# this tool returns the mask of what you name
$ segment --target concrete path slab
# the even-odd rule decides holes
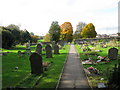
[[[84,70],[81,63],[80,64],[79,58],[74,45],[72,45],[71,44],[70,49],[67,61],[65,65],[63,73],[61,78],[60,81],[58,88],[90,88],[86,77],[84,71]]]

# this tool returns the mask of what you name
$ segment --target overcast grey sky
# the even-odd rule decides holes
[[[96,26],[95,27],[98,34],[108,34],[117,33],[118,31],[118,1],[120,0],[0,0],[1,5],[0,6],[0,25],[5,26],[9,25],[10,24],[20,25],[21,29],[26,29],[30,32],[32,32],[36,34],[37,35],[45,35],[49,30],[52,21],[58,21],[60,26],[62,24],[65,22],[71,22],[74,32],[76,29],[76,25],[79,24],[77,23],[82,21],[88,24],[88,23],[92,23]]]

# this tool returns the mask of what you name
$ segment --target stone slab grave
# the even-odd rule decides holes
[[[49,44],[48,45],[47,44],[45,48],[46,54],[46,58],[52,58],[52,48]]]
[[[53,48],[54,50],[54,54],[59,54],[59,47],[56,43]]]
[[[105,84],[103,83],[98,83],[98,88],[106,88]]]
[[[34,74],[39,74],[43,73],[42,59],[41,55],[35,52],[34,54],[33,52],[29,59],[30,60],[31,68],[31,73]]]
[[[35,52],[41,55],[42,55],[42,45],[41,44],[37,44],[36,51]]]
[[[108,51],[108,58],[111,60],[117,59],[118,51],[118,49],[116,48],[110,48]]]

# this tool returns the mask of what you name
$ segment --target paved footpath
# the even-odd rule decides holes
[[[87,79],[83,70],[82,64],[81,64],[77,53],[74,45],[72,45],[71,44],[70,49],[67,61],[65,65],[63,73],[59,84],[58,88],[90,88],[88,83]]]

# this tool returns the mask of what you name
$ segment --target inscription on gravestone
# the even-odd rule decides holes
[[[46,53],[46,58],[52,58],[52,47],[50,45],[46,45],[45,49]]]
[[[37,53],[41,55],[42,55],[42,45],[40,44],[38,44],[36,48],[36,53]]]
[[[114,48],[112,48],[108,50],[108,57],[111,61],[113,59],[117,59],[118,51],[118,49]]]
[[[42,59],[41,55],[37,53],[32,53],[32,54],[29,59],[30,59],[31,67],[31,73],[34,74],[39,74],[43,73]]]

